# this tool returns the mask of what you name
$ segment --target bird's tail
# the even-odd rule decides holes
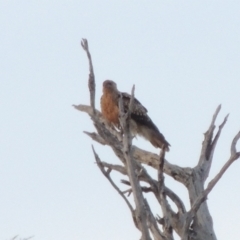
[[[165,151],[169,151],[170,144],[166,141],[165,137],[158,131],[154,131],[150,130],[151,131],[150,138],[149,140],[154,147],[158,148],[165,149]]]
[[[165,151],[169,151],[170,144],[168,143],[162,133],[160,133],[160,132],[153,122],[152,121],[147,124],[149,125],[142,125],[139,127],[138,128],[138,134],[142,136],[149,141],[150,141],[153,146],[157,148],[165,149]]]

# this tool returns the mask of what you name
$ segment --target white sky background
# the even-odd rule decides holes
[[[22,237],[35,236],[34,240],[96,239],[103,240],[128,240],[139,239],[139,232],[134,226],[127,206],[98,169],[95,163],[91,148],[92,143],[102,160],[118,163],[110,148],[98,145],[81,132],[85,130],[93,131],[94,129],[88,116],[73,109],[72,104],[89,104],[89,94],[87,86],[88,72],[88,63],[85,53],[80,46],[80,41],[83,36],[88,39],[93,60],[97,87],[97,105],[98,109],[102,80],[111,79],[116,81],[120,90],[129,92],[133,84],[137,85],[135,95],[148,109],[151,117],[172,146],[167,158],[170,162],[184,166],[195,166],[198,160],[204,133],[208,127],[216,107],[221,103],[222,107],[217,123],[220,124],[226,114],[231,114],[219,141],[208,181],[216,174],[229,157],[231,140],[240,129],[240,5],[239,1],[159,1],[88,1],[0,1],[0,114],[0,239],[8,239],[18,234]],[[234,163],[210,194],[208,200],[210,211],[214,220],[214,226],[218,239],[240,239],[240,192],[240,161]],[[167,178],[166,184],[179,194],[189,207],[186,189],[173,180]],[[133,143],[149,151],[159,152],[147,142],[139,138]],[[160,213],[154,201],[152,205],[155,213]]]

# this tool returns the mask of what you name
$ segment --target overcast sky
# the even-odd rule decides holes
[[[139,239],[139,232],[134,226],[127,206],[100,172],[95,163],[91,148],[93,144],[101,159],[113,163],[119,163],[109,147],[99,145],[83,134],[84,130],[95,131],[90,119],[86,114],[73,110],[72,104],[89,104],[89,94],[87,86],[88,72],[88,62],[85,54],[80,45],[81,38],[87,38],[93,59],[97,87],[96,104],[98,108],[102,82],[107,78],[116,81],[120,90],[130,92],[132,85],[136,85],[135,95],[149,111],[150,116],[172,146],[167,158],[172,163],[192,167],[198,162],[204,132],[207,130],[216,107],[221,103],[222,109],[217,120],[217,124],[221,123],[226,114],[231,114],[219,141],[208,181],[213,178],[229,157],[231,140],[240,129],[240,1],[116,1],[44,1],[8,1],[0,0],[0,110],[1,114],[0,125],[0,239],[9,239],[18,234],[22,237],[35,236],[33,240],[63,240],[67,239],[128,240]],[[219,240],[240,239],[240,176],[240,161],[233,164],[210,194],[207,201],[214,221],[214,229]],[[166,185],[179,194],[189,208],[189,203],[186,189],[174,180],[166,178]],[[159,152],[146,141],[139,138],[133,142],[147,151]],[[155,214],[161,214],[157,205],[149,195]],[[120,176],[115,176],[116,181],[123,190],[127,188],[119,184]],[[157,174],[150,169],[152,175]]]

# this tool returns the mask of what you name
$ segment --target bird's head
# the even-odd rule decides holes
[[[109,80],[105,80],[103,83],[103,92],[108,91],[117,91],[117,84],[113,81]]]

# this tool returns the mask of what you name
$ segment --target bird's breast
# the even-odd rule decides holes
[[[112,95],[108,93],[104,93],[101,98],[101,110],[104,118],[108,120],[110,122],[116,125],[120,124],[119,123],[119,115],[118,102],[115,100],[114,99]]]

